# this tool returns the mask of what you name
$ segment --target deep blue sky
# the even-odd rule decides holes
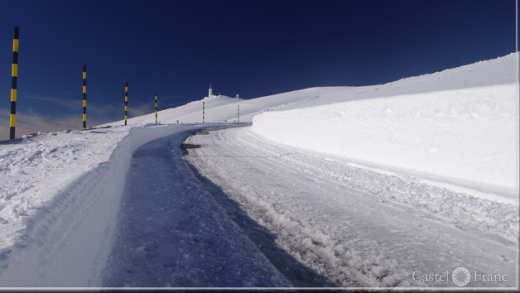
[[[400,1],[394,0],[290,1],[286,0],[208,1],[56,1],[0,0],[0,140],[8,138],[13,30],[15,25],[20,27],[17,128],[17,137],[29,131],[48,131],[82,127],[82,68],[87,65],[87,125],[123,119],[125,82],[129,82],[129,117],[153,111],[154,92],[159,92],[159,109],[178,106],[205,97],[210,81],[215,92],[247,99],[316,86],[359,86],[385,83],[412,76],[434,72],[500,56],[516,51],[516,0],[440,0]]]

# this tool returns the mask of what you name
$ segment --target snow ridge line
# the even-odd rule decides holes
[[[198,128],[195,126],[174,126],[129,128],[127,135],[116,143],[117,145],[107,161],[101,162],[59,191],[45,207],[41,207],[40,211],[26,219],[23,233],[13,246],[3,250],[0,256],[0,287],[101,287],[102,273],[108,256],[111,250],[116,226],[116,219],[132,154],[140,146],[155,139],[181,131]]]

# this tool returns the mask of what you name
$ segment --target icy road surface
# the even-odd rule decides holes
[[[518,228],[517,202],[494,200],[501,197],[487,196],[477,197],[463,193],[466,188],[446,188],[429,180],[425,180],[418,175],[375,168],[340,158],[302,150],[270,142],[262,138],[249,127],[227,129],[189,137],[184,143],[202,146],[188,149],[189,154],[184,158],[197,168],[200,177],[208,178],[206,185],[219,186],[222,190],[213,197],[273,265],[290,280],[291,266],[280,258],[280,249],[331,282],[341,286],[382,287],[405,286],[456,287],[451,278],[452,271],[459,267],[467,268],[472,275],[468,287],[516,287]],[[270,240],[257,234],[258,226],[272,233],[272,243],[266,245]],[[200,209],[189,197],[189,193],[183,193],[187,199],[172,198],[171,201],[186,201]],[[149,183],[142,187],[151,197],[154,184]],[[248,224],[240,219],[246,215],[255,225]],[[198,250],[197,245],[186,247],[184,243],[181,248]],[[143,174],[132,178],[136,181],[140,176],[157,177]],[[207,199],[213,206],[215,201]]]

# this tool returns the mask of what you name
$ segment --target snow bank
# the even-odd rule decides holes
[[[299,109],[265,112],[253,118],[253,129],[266,138],[284,144],[336,155],[361,161],[429,174],[451,180],[484,186],[491,186],[516,195],[518,150],[517,136],[518,130],[518,83],[511,83],[419,93],[414,87],[414,94],[395,94],[389,97],[363,99],[363,93],[358,91],[359,96],[354,100]],[[474,76],[484,79],[492,74],[497,75],[495,70],[486,75],[485,61],[465,68],[465,70],[455,69],[448,74],[454,79],[467,80]],[[349,91],[338,91],[331,94],[339,97],[335,101],[346,99],[342,96]],[[508,56],[508,64],[515,65],[518,54]],[[428,80],[436,80],[434,73]],[[478,80],[465,84],[479,84]],[[381,85],[380,89],[384,91],[387,85]],[[388,85],[395,88],[396,82]],[[405,84],[413,83],[411,78]],[[399,92],[406,93],[406,87]],[[491,79],[498,83],[502,80]],[[400,91],[392,88],[393,93]],[[440,82],[438,88],[444,88]],[[493,66],[498,62],[490,62]]]
[[[2,180],[2,208],[0,215],[2,222],[2,242],[0,248],[0,287],[39,287],[43,286],[64,287],[88,287],[101,285],[101,275],[110,251],[116,225],[116,218],[132,153],[140,146],[155,139],[176,133],[181,134],[201,126],[174,126],[122,127],[105,130],[75,131],[69,134],[61,133],[46,137],[38,137],[24,141],[20,144],[4,145],[1,150],[0,157],[3,163],[1,171],[6,175]],[[23,173],[36,179],[21,190],[17,185],[24,182]],[[67,160],[67,152],[73,153],[74,160]],[[26,161],[33,162],[36,167],[32,168]],[[8,190],[14,190],[11,195]]]

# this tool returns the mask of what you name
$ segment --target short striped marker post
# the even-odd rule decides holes
[[[238,107],[237,112],[237,122],[239,122],[240,116],[239,109],[239,105],[236,107]]]
[[[86,65],[84,65],[83,72],[83,130],[85,130],[87,126],[86,125]]]
[[[16,104],[17,92],[17,82],[18,62],[18,58],[19,36],[19,26],[14,28],[13,51],[12,74],[11,102],[10,123],[10,139],[15,139]]]
[[[128,99],[128,82],[126,82],[125,93],[125,118],[124,116],[125,120],[125,124],[123,125],[127,125],[127,115]]]
[[[205,122],[205,102],[203,102],[203,125]]]
[[[155,94],[155,123],[157,123],[157,91]]]

